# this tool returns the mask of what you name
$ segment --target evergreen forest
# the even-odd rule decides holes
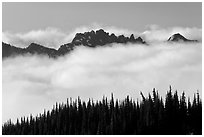
[[[115,99],[112,93],[110,99],[104,96],[101,100],[94,101],[92,98],[85,102],[81,100],[79,96],[75,101],[71,98],[67,99],[67,103],[57,103],[54,105],[52,110],[44,110],[44,112],[36,116],[21,117],[20,119],[17,119],[15,123],[9,120],[2,125],[2,134],[5,135],[184,135],[189,134],[202,135],[202,102],[199,93],[195,93],[193,99],[187,98],[184,91],[180,96],[177,91],[172,92],[171,86],[163,99],[154,88],[146,98],[141,91],[141,99],[135,100],[128,96],[123,100]]]

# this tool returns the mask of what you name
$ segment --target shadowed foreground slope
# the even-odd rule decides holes
[[[186,99],[184,91],[181,96],[178,96],[176,90],[173,94],[170,87],[170,89],[167,93],[164,101],[158,94],[158,92],[153,89],[153,94],[145,98],[141,91],[142,101],[135,101],[128,96],[123,101],[115,100],[112,93],[110,101],[105,97],[100,101],[96,101],[90,100],[87,102],[82,102],[79,97],[77,100],[67,99],[67,103],[56,104],[51,111],[44,111],[44,113],[36,117],[31,116],[26,118],[17,119],[16,124],[13,124],[10,120],[2,126],[2,135],[11,134],[23,134],[21,135],[30,134],[52,134],[56,134],[60,135],[65,134],[116,134],[118,135],[123,134],[162,134],[166,135],[173,134],[202,134],[202,103],[199,94],[194,95],[194,100]]]

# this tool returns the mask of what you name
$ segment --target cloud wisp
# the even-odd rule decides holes
[[[174,44],[165,42],[163,43],[152,44],[148,46],[131,44],[113,44],[110,46],[95,48],[89,48],[82,46],[75,49],[74,51],[67,55],[56,59],[51,59],[44,56],[20,56],[13,58],[4,59],[2,63],[3,99],[3,122],[11,118],[14,120],[18,117],[43,112],[43,109],[51,109],[53,104],[56,102],[61,102],[66,101],[66,98],[80,96],[83,100],[87,100],[88,98],[101,99],[103,95],[110,96],[111,92],[113,92],[115,97],[121,99],[128,95],[132,96],[135,99],[140,99],[139,91],[143,91],[146,96],[150,92],[152,88],[157,88],[160,92],[161,95],[165,95],[169,85],[173,85],[173,89],[178,89],[179,94],[184,90],[188,96],[192,97],[196,90],[201,91],[202,83],[202,43],[197,43],[181,44],[183,43]]]

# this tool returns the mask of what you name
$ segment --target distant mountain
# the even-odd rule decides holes
[[[80,46],[84,46],[93,48],[101,46],[111,46],[108,44],[116,43],[120,43],[124,44],[128,43],[141,44],[147,45],[147,44],[141,37],[135,38],[133,34],[129,37],[126,37],[123,35],[116,36],[114,33],[110,34],[106,32],[102,29],[99,30],[82,33],[77,33],[73,39],[72,42],[59,46],[61,47],[57,50],[52,48],[48,48],[41,45],[35,43],[31,43],[28,47],[24,48],[19,48],[6,43],[2,42],[2,58],[19,55],[28,54],[36,54],[47,55],[50,57],[55,58],[66,54],[73,50],[74,50],[75,47]],[[191,40],[187,39],[183,36],[178,33],[173,35],[167,40],[170,42],[181,42],[179,41],[188,42],[199,42],[196,40]]]
[[[167,41],[178,42],[199,42],[196,40],[190,40],[181,35],[182,34],[177,33],[175,34],[170,37],[169,38]]]
[[[123,35],[116,36],[113,33],[110,35],[102,29],[100,29],[100,30],[82,33],[77,33],[73,39],[71,43],[69,43],[59,46],[61,47],[57,50],[52,48],[48,48],[41,45],[35,43],[31,43],[27,48],[18,48],[9,44],[2,42],[2,58],[19,55],[30,53],[28,54],[40,54],[47,55],[54,58],[58,56],[64,55],[68,53],[73,50],[76,46],[81,46],[81,45],[94,48],[95,47],[107,45],[113,43],[131,43],[142,44],[146,44],[146,42],[140,37],[139,37],[135,39],[133,33],[130,37],[126,37]]]
[[[45,47],[35,43],[31,43],[27,48],[19,48],[6,43],[2,42],[2,58],[13,56],[21,55],[26,54],[39,54],[48,55],[50,57],[56,57],[57,55],[57,50],[50,48]]]
[[[54,49],[45,47],[41,45],[35,43],[31,43],[26,49],[25,47],[26,52],[33,54],[46,54],[50,57],[56,57],[57,55],[57,53],[58,51]]]
[[[114,43],[124,43],[124,44],[128,43],[145,44],[147,43],[140,37],[139,37],[135,39],[133,33],[130,37],[126,37],[123,35],[116,36],[114,33],[110,34],[106,32],[102,29],[95,31],[92,30],[91,32],[79,33],[76,34],[71,43],[65,44],[63,45],[58,49],[59,55],[63,54],[63,55],[70,51],[74,49],[74,47],[82,45],[88,47],[92,47],[92,48],[106,45]]]
[[[3,42],[2,43],[2,58],[7,57],[14,56],[22,54],[25,54],[26,53],[25,49],[19,48],[16,47],[9,44],[7,44]]]
[[[126,42],[145,44],[145,42],[139,37],[136,39],[135,40],[133,33],[130,37],[126,37],[123,35],[119,35],[118,37],[113,34],[113,33],[110,35],[102,29],[100,29],[100,30],[88,32],[82,33],[77,33],[75,37],[72,42],[72,44],[77,45],[84,45],[90,47],[102,46],[107,44],[114,43],[128,43]]]

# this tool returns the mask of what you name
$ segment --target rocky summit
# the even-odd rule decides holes
[[[68,43],[61,46],[60,47],[58,50],[58,51],[61,56],[61,54],[63,55],[70,51],[74,49],[74,47],[82,45],[88,47],[97,47],[106,45],[114,43],[120,43],[124,44],[128,43],[145,44],[147,43],[140,37],[139,37],[135,39],[133,33],[130,37],[126,37],[123,35],[116,36],[114,33],[110,34],[106,32],[102,29],[99,30],[95,31],[93,31],[93,30],[89,32],[81,33],[77,33],[73,39],[71,43]]]
[[[169,38],[167,41],[178,42],[199,42],[196,40],[190,40],[186,38],[179,33],[177,33],[175,34],[170,37]]]

